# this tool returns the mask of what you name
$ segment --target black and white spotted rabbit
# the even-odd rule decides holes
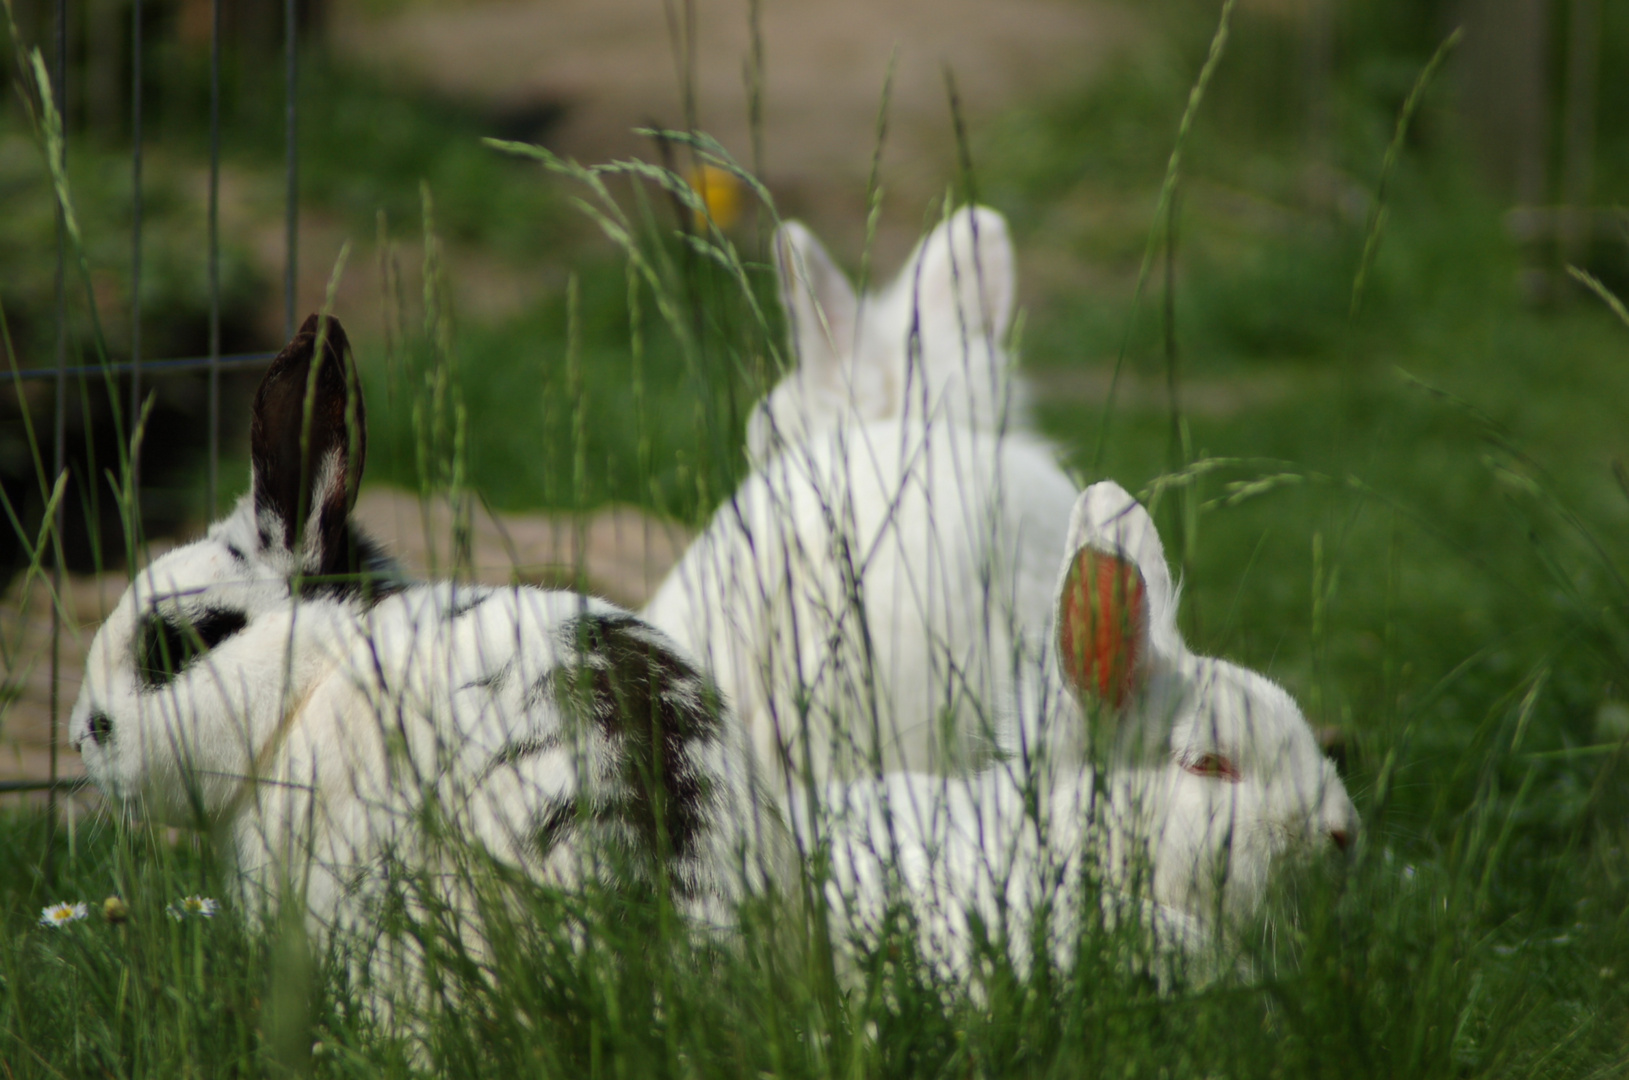
[[[452,583],[408,584],[349,517],[365,462],[365,416],[345,334],[337,320],[312,316],[271,366],[254,399],[251,491],[204,538],[165,554],[137,576],[93,642],[69,734],[96,785],[117,803],[159,821],[211,828],[234,856],[251,909],[292,886],[304,895],[313,929],[364,926],[388,862],[439,873],[438,844],[449,835],[550,884],[633,878],[670,888],[681,909],[716,918],[741,884],[739,856],[752,806],[732,722],[716,689],[666,636],[623,610],[583,595],[525,587],[491,588]]]

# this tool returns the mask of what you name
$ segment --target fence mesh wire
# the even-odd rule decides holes
[[[129,361],[70,366],[69,299],[70,239],[63,205],[56,206],[55,331],[54,365],[0,371],[0,385],[9,385],[21,396],[23,383],[50,381],[54,386],[51,443],[51,476],[60,478],[67,467],[68,392],[71,384],[91,379],[129,377],[128,416],[132,421],[141,414],[147,380],[207,371],[207,513],[212,520],[219,512],[220,406],[222,372],[261,369],[275,354],[268,352],[221,354],[220,202],[222,21],[222,0],[210,0],[208,128],[209,166],[206,251],[202,252],[208,284],[208,354],[200,356],[147,359],[143,347],[144,76],[144,2],[132,0],[130,16],[130,157],[131,185],[130,264],[131,296]],[[284,95],[285,260],[284,277],[286,336],[293,336],[298,282],[298,163],[300,46],[296,0],[285,0],[283,7]],[[59,737],[65,704],[59,692],[63,674],[61,604],[50,604],[49,758],[47,776],[0,781],[0,794],[46,791],[51,819],[55,821],[58,794],[78,789],[84,781],[60,775]],[[67,117],[70,104],[69,69],[70,18],[101,18],[85,4],[76,12],[66,0],[52,0],[50,36],[50,91],[60,114]],[[53,545],[49,556],[52,593],[62,596],[64,569],[60,545]],[[139,490],[139,446],[129,463],[133,491]],[[64,527],[65,500],[56,502],[54,528],[59,537]],[[63,157],[69,152],[69,128],[63,124]]]

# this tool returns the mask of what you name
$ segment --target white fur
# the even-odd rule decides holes
[[[920,244],[893,282],[881,291],[860,298],[816,238],[798,222],[786,222],[775,232],[774,249],[783,307],[788,318],[794,367],[756,408],[748,423],[747,450],[755,464],[767,463],[779,450],[804,444],[838,428],[894,420],[955,424],[990,432],[1024,420],[1025,395],[1002,345],[1011,325],[1016,289],[1014,253],[1004,218],[986,207],[966,207],[952,214]]]
[[[765,463],[729,500],[659,588],[643,615],[709,666],[744,724],[766,783],[782,794],[803,782],[805,764],[815,782],[898,769],[953,771],[975,766],[996,750],[1035,740],[1019,726],[1041,715],[1036,702],[1063,536],[1076,489],[1054,464],[1050,449],[1029,437],[896,421],[830,431]]]
[[[352,893],[364,900],[387,854],[411,867],[420,858],[417,816],[432,800],[446,816],[447,836],[474,844],[552,884],[574,885],[599,854],[579,842],[561,844],[540,860],[531,839],[551,808],[573,799],[594,799],[593,782],[615,764],[594,758],[607,748],[564,716],[552,695],[528,695],[547,675],[577,658],[561,627],[579,615],[618,612],[604,602],[570,593],[438,584],[410,587],[372,606],[324,598],[290,600],[287,579],[259,558],[240,564],[227,548],[255,549],[248,496],[233,515],[213,528],[207,538],[163,556],[137,578],[95,638],[68,732],[96,783],[106,794],[162,823],[213,826],[237,862],[252,911],[290,887],[303,894],[317,926],[332,927]],[[208,604],[246,612],[250,623],[164,687],[141,687],[133,658],[140,617],[155,607],[193,613]],[[720,821],[735,821],[748,804],[741,763],[730,764],[728,734],[709,745],[699,767],[716,778]],[[696,861],[700,893],[714,899],[730,889],[731,839],[712,831],[705,839],[717,848]],[[500,761],[504,748],[548,740],[555,746],[509,764]],[[114,718],[112,737],[102,745],[90,735],[90,716],[97,710]],[[482,600],[469,614],[450,619],[451,609]]]
[[[1107,796],[1093,801],[1093,767],[1057,765],[1039,776],[1007,761],[966,779],[906,773],[827,787],[794,800],[793,820],[802,844],[820,843],[830,856],[829,895],[862,940],[873,939],[888,909],[902,900],[914,911],[924,953],[953,971],[965,971],[972,959],[969,917],[976,915],[996,941],[1004,931],[1022,963],[1032,920],[1046,901],[1052,916],[1046,939],[1056,961],[1067,964],[1085,908],[1095,902],[1123,918],[1127,903],[1163,942],[1193,951],[1216,931],[1259,914],[1274,872],[1288,859],[1348,844],[1358,828],[1358,814],[1290,695],[1261,674],[1188,651],[1175,624],[1176,599],[1152,519],[1117,485],[1106,481],[1081,494],[1071,527],[1070,558],[1083,546],[1134,562],[1148,591],[1149,613],[1133,696],[1117,709],[1095,699],[1090,684],[1051,696],[1078,724],[1113,739],[1104,755]],[[1195,774],[1206,758],[1226,760],[1238,779]],[[1048,682],[1067,681],[1064,658],[1055,655]],[[1090,894],[1093,868],[1113,889]]]
[[[1198,926],[1259,911],[1272,871],[1289,853],[1346,843],[1357,826],[1354,808],[1292,699],[1257,673],[1189,652],[1175,624],[1178,598],[1152,518],[1119,486],[1104,482],[1078,494],[1040,441],[1004,432],[1012,376],[998,347],[1012,304],[1011,251],[998,215],[964,210],[928,239],[894,286],[861,305],[817,242],[795,223],[777,234],[777,258],[798,366],[755,412],[748,440],[756,471],[720,510],[647,607],[646,615],[706,662],[738,706],[759,766],[790,807],[802,843],[833,837],[833,888],[863,927],[877,923],[899,886],[925,904],[924,939],[942,956],[965,947],[966,912],[1018,933],[1052,883],[1078,878],[1082,860],[1100,860],[1155,933],[1195,942]],[[1068,674],[1056,649],[1058,604],[1075,554],[1088,547],[1132,566],[1144,590],[1133,692],[1124,701],[1102,701],[1096,682]],[[1094,767],[1108,777],[1097,818],[1088,821]],[[1026,784],[1045,792],[1035,817],[1024,814]],[[980,263],[983,275],[941,275],[946,264]],[[1217,757],[1239,778],[1195,775]],[[1066,927],[1086,900],[1065,897]],[[1139,865],[1152,874],[1144,889],[1133,878]]]
[[[753,411],[747,448],[756,468],[658,590],[644,614],[709,664],[742,716],[767,782],[782,793],[808,776],[816,781],[893,769],[958,770],[1033,738],[1019,726],[1040,714],[1034,703],[1057,562],[1076,490],[1041,439],[1005,428],[1022,398],[1002,344],[1011,320],[1016,285],[1013,252],[1003,218],[987,208],[963,208],[925,239],[891,286],[861,300],[811,233],[793,221],[776,232],[775,253],[796,366]]]

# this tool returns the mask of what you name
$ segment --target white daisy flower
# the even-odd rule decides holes
[[[216,900],[195,895],[182,898],[167,907],[168,914],[177,921],[191,917],[211,918],[217,913],[218,905]]]
[[[88,907],[86,903],[59,902],[43,909],[39,921],[40,926],[55,928],[87,918]]]

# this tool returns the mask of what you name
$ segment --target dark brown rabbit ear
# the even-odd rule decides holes
[[[365,415],[360,389],[349,356],[351,346],[338,319],[311,314],[285,349],[275,358],[256,393],[251,428],[252,491],[262,544],[294,553],[303,572],[322,574],[346,563],[347,520],[357,494],[365,458]]]

